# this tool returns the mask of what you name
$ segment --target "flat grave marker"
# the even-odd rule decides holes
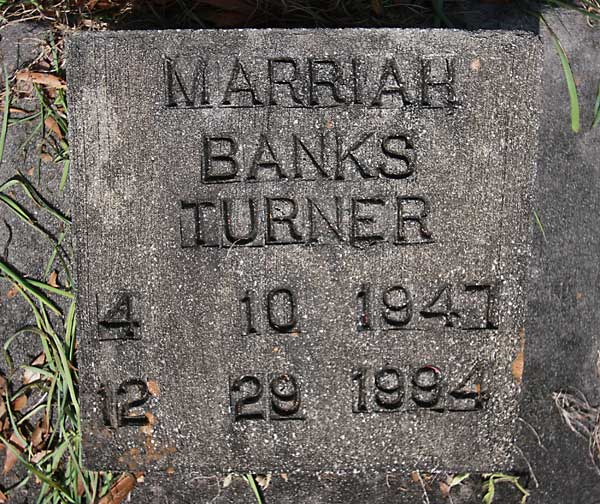
[[[82,415],[87,466],[99,469],[193,468],[204,473],[424,468],[489,471],[511,468],[520,379],[512,372],[522,347],[525,312],[525,280],[530,234],[530,190],[535,166],[540,53],[538,38],[523,32],[468,32],[437,30],[347,29],[126,32],[76,35],[69,44],[69,91],[74,167]]]

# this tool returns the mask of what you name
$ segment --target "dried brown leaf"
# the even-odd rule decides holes
[[[37,371],[30,369],[26,369],[23,373],[23,384],[29,384],[34,382],[40,380],[41,376],[41,374]]]
[[[45,456],[51,452],[50,450],[42,450],[33,455],[30,459],[30,463],[36,464]]]
[[[63,140],[63,134],[57,122],[53,117],[49,116],[44,120],[44,123],[45,127],[55,135],[59,140]]]
[[[41,373],[34,369],[25,369],[23,375],[23,383],[28,384],[32,383],[41,379]],[[42,352],[35,358],[31,364],[31,366],[36,367],[43,366],[46,361],[46,355]]]
[[[524,367],[524,358],[525,336],[525,332],[523,328],[519,331],[520,345],[520,350],[512,363],[512,373],[515,380],[519,384],[521,383],[523,375]]]
[[[20,70],[14,75],[17,81],[33,83],[42,85],[51,89],[66,89],[66,83],[64,79],[52,74],[27,70]]]
[[[383,4],[382,0],[371,0],[371,5],[372,9],[376,16],[381,16],[383,12]]]
[[[451,488],[449,484],[443,481],[439,481],[439,484],[440,492],[443,498],[448,498],[450,491]]]
[[[44,441],[44,434],[42,426],[38,423],[38,424],[35,428],[30,437],[30,441],[33,447],[37,449],[42,446],[42,445]]]
[[[86,8],[90,10],[94,9],[99,11],[102,10],[106,10],[113,9],[119,6],[119,2],[117,2],[110,0],[90,0],[85,4]]]
[[[150,379],[147,383],[148,390],[151,395],[157,397],[161,396],[160,395],[160,388],[157,382]]]
[[[112,485],[108,493],[101,498],[98,502],[98,504],[120,504],[129,494],[135,486],[137,481],[135,476],[129,473],[125,473],[119,477],[117,481]]]
[[[56,288],[59,288],[58,281],[57,283],[58,277],[58,272],[55,270],[50,273],[50,274],[48,282],[49,285]]]
[[[152,435],[154,428],[155,425],[157,421],[155,416],[150,412],[145,412],[145,416],[147,419],[147,424],[140,427],[140,431],[146,435],[148,436]]]
[[[77,494],[80,498],[84,493],[85,491],[85,487],[84,482],[81,476],[81,475],[78,476],[77,487]]]
[[[1,374],[0,375],[0,395],[4,395],[7,391],[8,387],[8,383],[5,377]]]
[[[8,474],[12,469],[18,460],[18,457],[14,450],[6,449],[3,473]],[[24,446],[17,435],[13,433],[10,438],[9,441],[16,449],[19,454],[23,452]]]
[[[264,490],[265,490],[269,487],[272,477],[272,475],[273,474],[269,473],[265,475],[263,474],[259,474],[255,476],[256,481],[260,487]]]
[[[31,362],[32,366],[41,366],[45,364],[46,362],[46,354],[43,352],[42,352]]]
[[[7,504],[8,502],[8,496],[4,493],[1,490],[0,493],[0,504]]]
[[[40,450],[43,446],[46,440],[50,430],[49,421],[46,414],[42,419],[39,420],[30,438],[31,444],[36,450]]]
[[[96,30],[100,30],[108,28],[108,24],[94,19],[85,19],[82,21],[82,25],[86,28]]]
[[[27,396],[24,394],[22,394],[13,401],[12,400],[11,406],[12,410],[17,412],[21,412],[26,408],[28,400]]]
[[[13,285],[7,292],[6,295],[7,298],[10,299],[14,298],[18,293],[18,291],[17,287]]]

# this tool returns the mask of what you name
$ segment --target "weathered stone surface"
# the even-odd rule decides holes
[[[7,24],[0,28],[0,58],[9,75],[34,61],[40,54],[41,46],[48,40],[48,29],[41,25],[34,23],[21,22]]]
[[[183,468],[201,473],[423,468],[498,470],[512,467],[519,386],[511,366],[521,349],[529,234],[529,198],[535,155],[540,52],[537,38],[527,33],[395,30],[267,31],[90,33],[72,38],[69,56],[70,109],[75,172],[81,389],[87,465],[96,468]]]

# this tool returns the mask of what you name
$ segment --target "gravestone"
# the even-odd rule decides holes
[[[76,35],[69,45],[69,91],[74,169],[82,416],[87,467],[98,469],[196,470],[200,473],[435,469],[494,471],[513,467],[524,321],[526,265],[529,251],[530,195],[534,169],[541,52],[537,38],[524,32],[479,32],[361,29],[103,33]]]

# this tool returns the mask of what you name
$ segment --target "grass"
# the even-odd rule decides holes
[[[87,472],[82,467],[80,412],[77,394],[77,371],[74,364],[76,337],[75,301],[68,259],[62,249],[62,242],[70,226],[70,220],[50,205],[24,175],[19,174],[0,185],[0,203],[23,223],[36,231],[42,239],[49,242],[52,251],[47,261],[43,280],[37,280],[21,273],[4,260],[0,260],[0,279],[8,284],[29,305],[35,323],[22,328],[6,340],[2,349],[11,373],[9,382],[4,378],[0,403],[9,422],[0,432],[0,442],[4,447],[4,471],[9,473],[16,462],[22,464],[26,470],[26,476],[11,487],[1,489],[0,498],[8,498],[12,492],[36,480],[40,483],[37,503],[97,503],[97,497],[109,490],[111,476]],[[31,121],[41,118],[45,124],[51,117],[59,126],[59,131],[66,133],[66,120],[58,112],[60,106],[66,111],[65,93],[59,90],[50,101],[48,92],[36,86],[35,90],[40,110],[25,119]],[[33,363],[15,369],[11,356],[11,347],[27,334],[37,336],[42,352]],[[0,142],[0,163],[3,158],[10,122],[12,96],[8,74],[4,71],[4,93]],[[21,201],[26,201],[38,211],[44,213],[63,230],[57,239],[34,218]],[[68,171],[68,145],[63,140],[57,157],[64,160],[63,170]],[[53,70],[58,72],[58,57],[55,53]],[[62,278],[63,286],[57,284],[57,278]],[[19,199],[14,191],[21,193]]]
[[[568,57],[560,41],[560,40],[544,17],[545,16],[539,15],[540,19],[545,25],[550,35],[560,60],[562,68],[566,81],[570,104],[571,128],[574,133],[579,133],[581,128],[580,121],[580,111],[579,100],[575,81]]]
[[[586,441],[588,445],[590,461],[600,475],[600,406],[593,406],[582,392],[575,390],[564,390],[553,393],[553,397],[555,405],[561,416],[566,426],[573,432]],[[600,378],[600,352],[598,352],[596,362],[596,378]]]
[[[29,474],[20,485],[33,476],[42,481],[38,502],[65,502],[76,503],[83,502],[77,488],[81,487],[93,503],[97,490],[97,477],[82,470],[80,416],[77,394],[77,374],[72,364],[75,350],[75,302],[68,286],[64,291],[42,281],[34,282],[17,272],[4,262],[0,260],[0,269],[3,274],[3,279],[11,284],[29,305],[35,318],[35,325],[25,327],[8,339],[3,349],[8,356],[11,345],[27,332],[38,336],[43,350],[43,364],[23,367],[26,372],[38,374],[39,378],[30,383],[25,383],[14,393],[5,392],[4,403],[10,419],[12,433],[10,439],[0,436],[0,440],[27,469]],[[19,412],[11,411],[11,406],[22,394],[29,399],[34,398],[33,389],[39,394],[32,409],[25,407]],[[70,300],[65,314],[42,290],[62,295]],[[41,440],[37,446],[33,439],[29,419],[40,418],[35,427],[42,427]],[[63,328],[60,333],[54,328],[58,323]],[[19,442],[11,442],[15,437]]]
[[[3,352],[13,373],[3,382],[0,375],[0,406],[4,407],[8,426],[3,430],[0,422],[0,442],[4,447],[4,456],[26,468],[26,477],[9,488],[0,488],[0,499],[23,486],[39,481],[38,503],[118,503],[124,482],[131,486],[131,476],[88,472],[82,466],[80,411],[77,395],[78,379],[75,360],[76,326],[74,287],[64,243],[70,228],[70,219],[50,205],[31,181],[42,182],[39,163],[36,175],[19,173],[0,186],[0,203],[23,223],[33,229],[52,247],[40,280],[24,274],[0,258],[0,279],[30,306],[34,323],[19,330],[5,342]],[[65,32],[77,29],[103,29],[113,23],[144,27],[253,26],[342,26],[424,24],[451,26],[454,1],[436,0],[403,4],[390,0],[319,1],[311,0],[266,1],[256,5],[240,1],[187,2],[180,0],[109,2],[70,2],[66,0],[0,0],[0,23],[10,23],[29,19],[43,22],[53,27],[55,35],[48,45],[43,75],[56,77],[54,81],[36,82],[36,75],[21,73],[17,80],[30,83],[37,102],[37,109],[15,118],[11,112],[12,100],[10,76],[4,71],[0,144],[0,164],[11,125],[29,122],[36,125],[28,142],[42,138],[42,155],[63,166],[58,190],[63,191],[67,185],[70,166],[69,155],[66,92],[60,85],[63,72],[62,39]],[[583,423],[592,417],[585,404],[563,395],[555,398],[567,423],[575,431],[591,440],[590,433],[597,433],[597,424]],[[567,83],[573,131],[581,131],[580,108],[573,72],[563,46],[549,26]],[[36,336],[43,352],[33,362],[14,369],[10,349],[25,335]],[[496,473],[484,475],[484,504],[493,503],[497,484],[512,484],[521,491],[523,503],[529,495],[516,476]],[[545,4],[576,8],[592,22],[600,21],[598,4],[592,0],[582,0],[579,6],[558,0],[546,0]],[[35,218],[28,205],[47,216],[60,230],[53,234]],[[244,478],[258,503],[262,504],[262,494],[254,475],[248,473]],[[591,126],[596,128],[600,122],[600,82]],[[456,487],[468,478],[468,474],[455,476],[448,487]],[[533,214],[545,240],[545,233],[538,215]],[[30,378],[19,383],[13,378],[19,374]]]
[[[594,129],[600,122],[600,81],[599,79],[597,94],[594,106],[593,115],[593,120],[591,125],[591,129]]]
[[[8,131],[8,127],[10,112],[11,95],[10,90],[10,85],[8,73],[6,68],[4,65],[3,69],[4,79],[4,104],[3,113],[2,124],[0,132],[0,164],[4,157],[4,149],[6,141]]]
[[[548,241],[546,236],[545,229],[543,225],[540,217],[537,211],[533,209],[533,214],[535,222],[537,226],[541,233],[543,239],[546,244]]]
[[[262,496],[255,479],[255,476],[252,474],[245,474],[244,478],[252,490],[257,502],[257,504],[263,504]]]
[[[484,493],[482,503],[485,504],[493,504],[496,492],[496,485],[503,483],[508,483],[518,490],[521,494],[521,504],[525,504],[530,494],[520,482],[519,476],[502,473],[491,473],[482,475],[484,479],[483,486],[483,491]]]

